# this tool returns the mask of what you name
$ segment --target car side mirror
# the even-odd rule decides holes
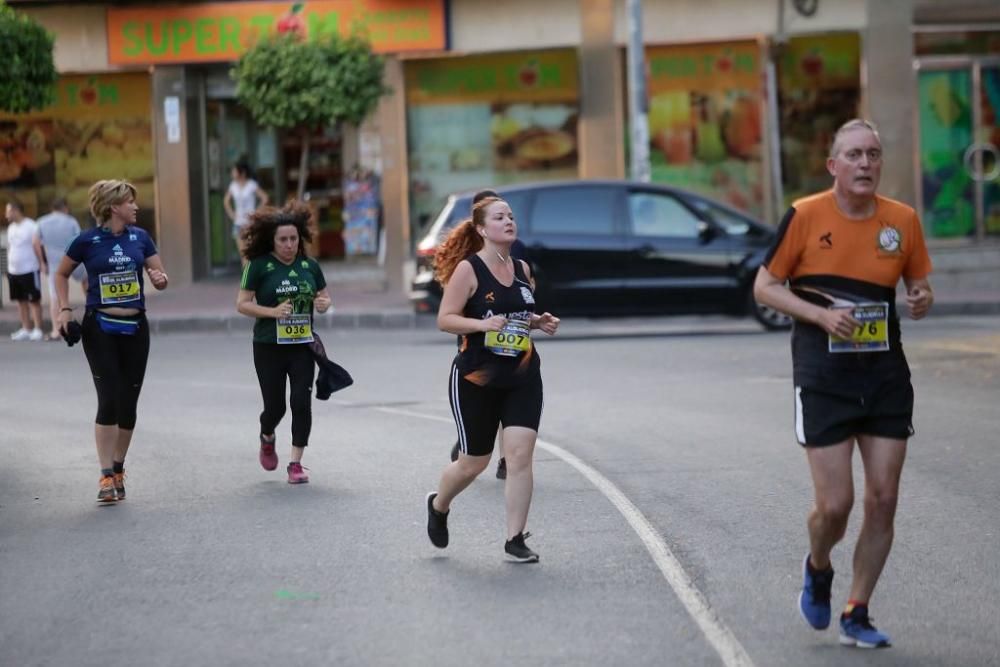
[[[704,221],[700,221],[697,226],[699,240],[703,243],[707,243],[717,236],[717,231],[714,226]]]

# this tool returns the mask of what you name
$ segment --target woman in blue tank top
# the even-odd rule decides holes
[[[486,197],[473,206],[472,218],[457,226],[436,254],[436,276],[445,288],[437,320],[440,330],[462,337],[449,377],[449,397],[458,432],[461,455],[444,469],[437,491],[427,496],[428,534],[433,544],[441,549],[448,545],[447,517],[452,500],[488,466],[498,426],[502,425],[507,469],[505,489],[507,524],[506,556],[517,562],[538,562],[539,556],[525,545],[525,529],[533,488],[532,458],[542,409],[542,386],[539,357],[530,336],[536,328],[551,336],[556,333],[560,320],[550,313],[536,314],[530,269],[526,263],[509,257],[518,230],[508,203],[497,197]]]
[[[136,423],[137,403],[144,378],[149,351],[149,329],[146,314],[144,273],[156,289],[164,290],[169,282],[156,246],[148,234],[136,224],[136,190],[129,182],[118,180],[101,180],[90,189],[90,208],[99,225],[77,236],[68,247],[56,273],[55,285],[60,308],[59,329],[72,345],[74,341],[71,331],[78,328],[93,377],[98,400],[95,431],[101,472],[98,501],[104,503],[120,501],[126,498],[124,464]],[[68,304],[68,280],[78,264],[86,266],[88,281],[86,305],[81,324],[73,327],[73,310]]]

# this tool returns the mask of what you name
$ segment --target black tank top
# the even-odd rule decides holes
[[[496,355],[485,346],[486,333],[482,332],[462,335],[455,362],[461,375],[466,379],[481,386],[513,386],[533,378],[540,370],[540,361],[533,344],[516,356],[509,357]],[[511,286],[502,285],[494,276],[480,257],[475,254],[467,258],[474,270],[478,282],[476,290],[466,303],[462,316],[477,319],[486,319],[498,315],[504,316],[509,320],[522,320],[530,323],[534,310],[533,288],[528,280],[521,261],[514,260],[514,280]]]

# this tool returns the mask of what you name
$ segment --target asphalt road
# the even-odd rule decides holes
[[[426,539],[424,497],[434,486],[454,438],[445,386],[455,338],[432,331],[329,331],[326,346],[355,376],[356,385],[315,406],[313,438],[305,460],[313,482],[297,488],[284,483],[290,418],[279,427],[280,470],[263,472],[256,459],[259,397],[246,334],[176,334],[155,336],[128,468],[129,498],[115,507],[96,506],[97,468],[91,427],[95,400],[82,350],[59,345],[0,342],[0,664],[5,665],[598,665],[996,665],[1000,660],[995,614],[1000,593],[1000,501],[997,399],[1000,382],[1000,318],[939,318],[903,325],[917,395],[916,428],[903,478],[895,547],[871,605],[877,626],[892,635],[894,648],[870,652],[838,647],[836,629],[814,632],[800,619],[796,605],[811,489],[805,458],[794,441],[787,335],[762,333],[752,322],[713,319],[565,321],[557,339],[539,341],[546,395],[528,543],[542,555],[538,566],[504,562],[502,486],[489,471],[453,504],[449,549],[436,551]],[[834,604],[845,602],[861,507],[856,508],[846,542],[834,551]]]

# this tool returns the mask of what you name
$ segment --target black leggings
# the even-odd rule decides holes
[[[102,330],[93,311],[88,311],[82,320],[82,345],[92,373],[98,400],[97,414],[95,421],[97,425],[114,426],[128,430],[134,429],[137,417],[137,404],[146,369],[150,344],[148,323],[143,313],[137,317],[119,319],[135,319],[140,323],[136,335],[118,335],[106,333]]]
[[[284,345],[253,342],[253,359],[261,390],[264,408],[260,416],[261,434],[272,435],[286,411],[285,395],[286,377],[290,380],[291,389],[289,401],[292,413],[292,444],[296,447],[307,447],[311,428],[311,395],[315,369],[315,364],[309,344],[292,344]]]

